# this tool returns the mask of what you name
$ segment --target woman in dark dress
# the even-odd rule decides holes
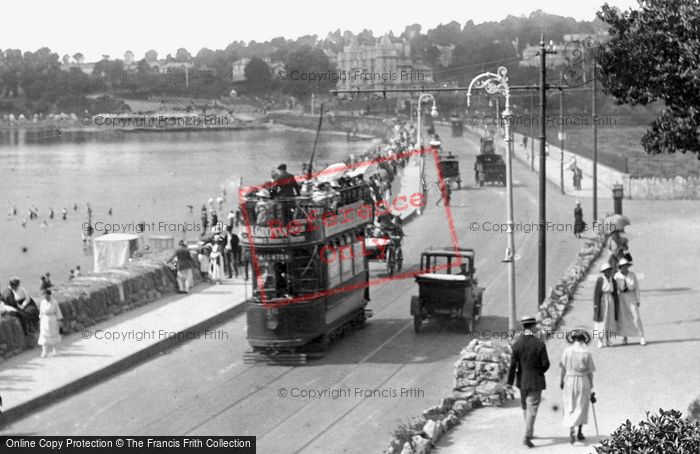
[[[574,225],[574,233],[577,238],[581,238],[581,234],[585,229],[585,223],[583,220],[583,211],[581,207],[580,201],[576,200],[576,206],[574,212],[574,218],[575,216]]]

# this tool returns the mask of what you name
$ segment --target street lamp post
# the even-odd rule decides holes
[[[421,150],[423,149],[422,144],[422,127],[421,123],[422,117],[422,103],[424,99],[428,99],[432,101],[431,116],[435,119],[438,115],[438,113],[434,96],[428,93],[423,93],[419,95],[417,103],[417,121],[416,146]],[[421,152],[420,157],[420,171],[419,169],[422,192],[425,191],[424,175],[425,167],[425,156]],[[422,216],[423,208],[422,206],[417,209],[417,214]]]
[[[511,130],[513,113],[510,108],[510,91],[508,83],[507,71],[506,67],[499,67],[497,73],[485,72],[473,78],[467,90],[467,106],[470,106],[472,88],[483,89],[489,94],[499,94],[505,97],[505,108],[502,114],[504,119],[505,127],[506,159],[506,191],[507,199],[506,203],[507,245],[504,261],[508,264],[508,286],[509,308],[509,329],[515,329],[516,319],[515,274],[515,261],[513,206],[512,167],[512,143]]]
[[[435,119],[438,115],[435,99],[432,94],[426,93],[421,93],[418,99],[417,106],[417,146],[422,148],[422,127],[421,123],[422,117],[422,103],[424,99],[428,99],[432,101],[431,116]]]

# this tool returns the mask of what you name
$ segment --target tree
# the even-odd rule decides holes
[[[73,59],[75,62],[76,63],[80,65],[81,64],[84,62],[84,55],[81,53],[79,52],[73,55]]]
[[[178,48],[176,52],[175,60],[178,62],[189,62],[192,58],[191,54],[184,48]]]
[[[262,89],[267,87],[271,80],[271,74],[269,66],[261,59],[256,57],[251,59],[244,69],[244,78],[249,82],[250,86],[256,90]]]
[[[293,74],[306,75],[307,77],[312,74],[320,75],[333,73],[334,70],[325,54],[321,49],[306,46],[290,54],[289,58],[285,63],[287,74]],[[335,82],[331,77],[323,78],[319,76],[317,80],[312,82],[306,78],[301,77],[288,79],[285,84],[285,91],[290,94],[299,98],[304,99],[310,97],[311,93],[320,93],[327,94],[329,90],[335,86]]]
[[[640,3],[640,9],[622,12],[605,4],[597,14],[599,18],[610,26],[610,39],[598,46],[597,57],[600,67],[599,77],[606,93],[613,95],[619,104],[644,105],[660,100],[666,106],[661,116],[654,120],[642,139],[642,144],[646,152],[652,154],[682,152],[700,153],[700,4],[694,0],[647,0]]]
[[[145,58],[146,62],[151,63],[156,62],[158,57],[158,52],[152,49],[145,53]]]

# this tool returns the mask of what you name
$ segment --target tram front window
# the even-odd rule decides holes
[[[260,258],[259,269],[261,272],[261,279],[255,283],[259,286],[263,287],[257,290],[264,290],[268,298],[277,298],[289,296],[288,280],[286,270],[286,263],[278,261]]]

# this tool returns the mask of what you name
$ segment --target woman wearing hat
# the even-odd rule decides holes
[[[209,255],[210,263],[210,278],[215,284],[220,284],[223,278],[223,238],[217,233],[213,238],[213,246]]]
[[[271,200],[271,195],[269,189],[264,188],[257,191],[257,196],[259,199],[255,206],[256,222],[257,225],[265,225],[269,220],[273,218],[273,214],[274,204]]]
[[[599,349],[605,346],[610,346],[610,334],[617,329],[616,323],[618,319],[619,305],[618,295],[616,281],[613,279],[612,266],[607,262],[600,267],[601,274],[597,279],[594,291],[593,299],[594,307],[594,337],[598,338],[597,345]]]
[[[44,290],[45,297],[40,303],[39,309],[40,331],[38,340],[38,344],[42,347],[41,357],[47,357],[49,346],[52,349],[51,354],[56,355],[56,346],[61,340],[59,321],[63,318],[60,307],[57,301],[53,299],[51,289]]]
[[[576,201],[576,206],[574,210],[574,233],[577,238],[581,238],[581,234],[585,229],[585,223],[583,219],[583,211],[581,207],[581,204],[579,200]]]
[[[570,428],[570,441],[572,445],[577,438],[580,442],[586,438],[582,433],[582,426],[588,422],[588,408],[591,397],[591,391],[593,387],[593,373],[595,369],[591,353],[586,347],[591,338],[587,332],[581,329],[575,329],[567,333],[566,338],[571,345],[563,351],[560,361],[561,374],[560,387],[563,391],[563,425]],[[576,426],[578,426],[578,430],[576,434]]]
[[[633,336],[640,336],[640,345],[646,345],[639,311],[640,301],[640,292],[636,275],[628,269],[633,263],[625,258],[621,258],[618,264],[619,270],[614,276],[619,294],[620,309],[618,318],[617,333],[623,336],[623,344],[627,343],[628,337]]]

